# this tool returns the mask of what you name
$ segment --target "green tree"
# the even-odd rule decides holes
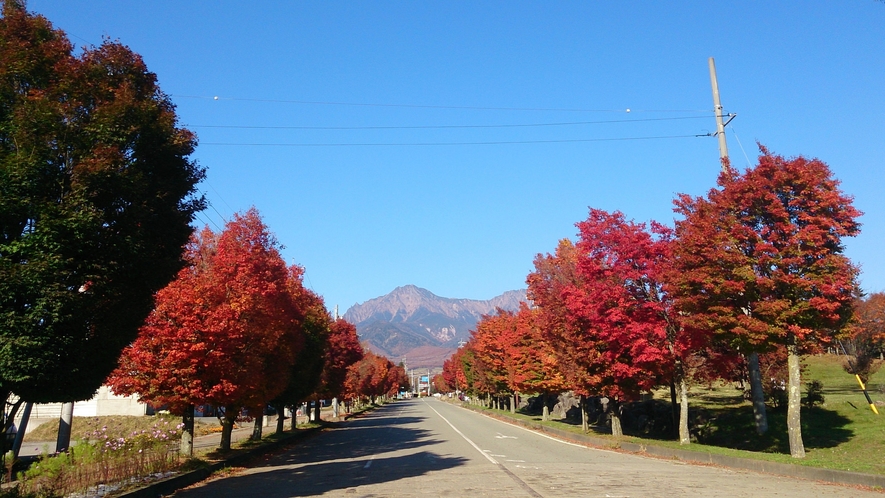
[[[205,206],[195,187],[205,171],[188,158],[197,142],[193,134],[177,125],[174,107],[140,57],[121,44],[107,41],[98,47],[86,47],[76,57],[66,35],[41,16],[26,12],[23,1],[5,0],[0,21],[0,397],[13,392],[26,400],[46,403],[89,399],[114,367],[121,350],[132,341],[153,305],[153,294],[166,285],[183,265],[182,250],[190,235],[193,215]]]

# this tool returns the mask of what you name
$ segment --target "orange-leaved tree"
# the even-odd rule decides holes
[[[539,308],[530,308],[524,303],[520,303],[520,307],[514,317],[514,326],[512,333],[505,345],[505,350],[510,357],[508,376],[508,384],[512,390],[522,393],[540,394],[542,402],[542,420],[549,420],[549,394],[557,394],[566,390],[565,380],[560,368],[555,352],[538,324],[539,318],[542,312]]]

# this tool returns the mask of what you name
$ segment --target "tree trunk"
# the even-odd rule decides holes
[[[794,458],[804,458],[806,455],[802,438],[800,421],[801,397],[801,381],[800,360],[798,348],[795,342],[795,337],[791,337],[790,343],[787,347],[788,355],[788,369],[789,373],[788,396],[788,412],[787,419],[789,443],[791,456]]]
[[[511,414],[515,413],[516,408],[517,396],[515,392],[511,393],[510,400],[510,410]]]
[[[255,441],[260,441],[262,437],[263,433],[264,414],[262,409],[254,418],[253,431],[251,437],[250,435],[250,440]]]
[[[237,417],[238,409],[232,406],[227,406],[225,409],[225,413],[222,419],[222,429],[220,447],[221,451],[229,451],[231,447],[232,432],[235,421]]]
[[[275,433],[277,434],[281,434],[284,432],[285,410],[285,406],[281,404],[273,407],[277,413],[277,417]]]
[[[70,445],[72,417],[73,413],[73,402],[65,402],[62,406],[57,437],[57,441],[56,452],[61,453],[67,451]]]
[[[679,440],[680,444],[685,445],[690,444],[690,436],[688,418],[689,420],[689,405],[687,391],[687,387],[684,376],[680,374],[679,383],[680,408],[679,413]]]
[[[13,454],[13,458],[17,460],[23,442],[23,438],[26,433],[30,415],[32,410],[33,404],[32,402],[26,402],[21,419],[12,448]],[[14,418],[15,409],[12,415]]]
[[[321,401],[322,400],[318,399],[315,401],[314,412],[314,421],[316,422],[320,422],[321,420]]]
[[[180,443],[180,453],[186,457],[189,458],[193,457],[194,443],[195,420],[194,415],[194,405],[188,405],[185,409],[182,418],[182,431]]]
[[[679,438],[680,424],[680,412],[679,401],[677,397],[676,383],[675,376],[674,377],[670,384],[671,411],[672,433],[674,438]]]
[[[581,394],[579,398],[580,409],[582,418],[582,431],[585,433],[589,432],[589,415],[587,409],[587,399],[585,395]]]
[[[548,393],[544,392],[542,395],[542,421],[549,421],[550,417],[549,418],[548,397]]]
[[[337,420],[339,416],[339,403],[337,397],[332,398],[332,417]]]
[[[0,403],[2,403],[4,408],[0,412],[0,429],[5,435],[14,424],[14,420],[19,409],[24,402],[20,398],[16,403],[12,403],[7,413],[5,406],[10,404],[9,399],[12,393],[8,391],[1,395],[0,396]]]
[[[294,431],[297,429],[297,413],[298,409],[296,404],[292,406],[291,417],[291,430]]]
[[[611,411],[611,428],[613,436],[623,436],[620,414],[621,407],[621,403],[612,398],[610,398],[609,406]]]
[[[767,417],[761,375],[761,371],[759,363],[758,354],[755,351],[748,356],[748,366],[753,404],[754,417],[756,425],[756,430],[759,435],[766,433],[768,429]]]

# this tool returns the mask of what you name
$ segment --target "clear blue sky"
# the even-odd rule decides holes
[[[693,136],[715,131],[707,59],[715,56],[724,111],[738,113],[727,134],[732,163],[744,168],[757,157],[756,140],[782,155],[818,157],[827,163],[864,214],[862,235],[847,241],[848,255],[862,267],[862,287],[868,292],[885,291],[881,244],[885,237],[885,95],[885,2],[873,0],[758,2],[313,2],[29,0],[28,9],[46,16],[78,45],[101,43],[102,37],[116,38],[142,55],[178,108],[181,123],[197,133],[201,142],[194,157],[208,169],[208,180],[201,186],[212,205],[199,219],[214,226],[254,204],[285,247],[284,257],[307,268],[307,284],[342,310],[411,283],[446,297],[485,299],[522,286],[536,253],[552,251],[560,237],[575,237],[575,223],[586,218],[588,207],[623,211],[629,219],[673,223],[672,200],[679,191],[700,196],[714,185],[719,166],[717,139]],[[569,125],[488,127],[577,122]]]

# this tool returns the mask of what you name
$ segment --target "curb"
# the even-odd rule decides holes
[[[462,403],[461,407],[508,423],[551,435],[564,440],[580,443],[596,448],[624,451],[630,453],[686,462],[720,466],[728,468],[758,472],[845,485],[857,485],[875,488],[885,488],[885,475],[870,474],[774,462],[722,455],[701,451],[691,451],[637,443],[613,441],[584,434],[578,434],[564,430],[500,416]]]

